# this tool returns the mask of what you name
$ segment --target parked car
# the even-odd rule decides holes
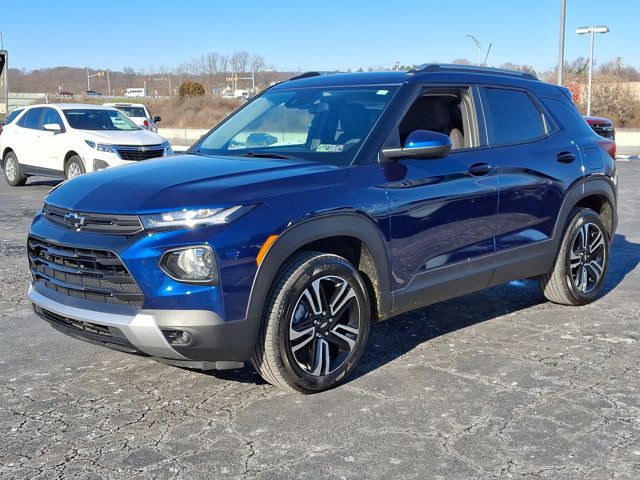
[[[586,121],[598,135],[608,139],[615,140],[615,130],[612,120],[602,117],[592,116],[583,116]]]
[[[85,173],[104,169],[111,166],[123,165],[166,155],[172,153],[168,141],[155,133],[140,128],[116,108],[81,104],[49,104],[31,106],[24,109],[11,124],[5,125],[0,136],[0,153],[6,181],[13,186],[24,185],[29,176],[38,175],[70,178]]]
[[[616,165],[575,108],[566,89],[540,81],[530,74],[482,68],[433,64],[412,71],[321,75],[310,73],[273,86],[227,118],[190,148],[188,154],[79,177],[50,191],[29,230],[28,251],[32,280],[28,295],[37,315],[64,333],[123,351],[144,353],[169,364],[204,369],[241,367],[249,359],[263,378],[275,385],[300,392],[315,392],[339,385],[354,370],[365,346],[371,323],[443,300],[517,279],[539,279],[546,298],[563,305],[585,305],[600,296],[610,257],[609,243],[616,229]],[[278,140],[254,146],[247,141],[253,134],[272,135]]]
[[[598,135],[608,140],[606,141],[600,142],[613,158],[615,158],[617,150],[615,140],[615,129],[611,120],[603,117],[589,116],[584,116],[585,120]]]
[[[102,93],[92,90],[89,90],[85,91],[85,96],[90,97],[101,97],[102,95]]]
[[[134,103],[105,103],[104,105],[116,108],[124,113],[138,125],[148,130],[151,130],[157,132],[157,123],[161,121],[161,117],[159,116],[152,117],[150,112],[144,104]]]

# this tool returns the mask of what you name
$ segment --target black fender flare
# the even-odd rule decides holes
[[[559,250],[561,242],[570,212],[581,200],[587,197],[596,195],[605,197],[612,207],[612,221],[611,238],[614,234],[617,226],[617,187],[609,177],[604,176],[592,177],[585,179],[571,187],[566,194],[557,217],[553,232],[554,252]]]
[[[258,326],[263,313],[266,301],[279,270],[291,255],[308,243],[325,238],[337,236],[347,236],[356,238],[366,245],[377,274],[378,308],[380,318],[388,318],[392,309],[390,289],[390,262],[382,231],[378,228],[374,221],[362,214],[354,213],[341,213],[327,214],[304,220],[289,227],[283,231],[269,248],[261,263],[255,275],[250,294],[247,310],[246,318],[250,320],[255,319]]]

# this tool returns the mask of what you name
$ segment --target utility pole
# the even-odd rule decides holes
[[[559,47],[559,57],[557,71],[557,84],[562,86],[563,82],[564,55],[565,39],[566,12],[566,0],[561,0],[560,32]]]
[[[111,92],[110,77],[110,70],[107,70],[107,74],[108,90],[108,95],[111,96]]]
[[[472,40],[475,44],[478,50],[478,66],[482,66],[482,52],[481,43],[477,40],[475,36],[468,34],[464,36],[471,38]]]
[[[91,90],[90,89],[90,81],[89,68],[87,65],[86,69],[87,75],[87,91]]]

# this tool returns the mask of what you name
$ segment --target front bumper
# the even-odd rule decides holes
[[[36,314],[58,330],[70,336],[125,352],[150,355],[160,361],[189,368],[214,369],[239,368],[249,358],[253,339],[247,338],[247,321],[225,322],[214,312],[198,310],[137,310],[128,306],[100,304],[63,295],[31,284],[28,296]],[[191,346],[174,346],[169,344],[161,330],[178,330],[189,331],[195,339]]]

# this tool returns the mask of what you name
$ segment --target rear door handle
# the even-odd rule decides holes
[[[469,174],[473,175],[474,176],[482,176],[488,174],[494,168],[490,165],[485,163],[477,163],[472,165],[471,165],[468,170]]]
[[[576,158],[575,154],[574,154],[570,152],[562,152],[557,155],[556,159],[558,162],[567,164],[573,162]]]

